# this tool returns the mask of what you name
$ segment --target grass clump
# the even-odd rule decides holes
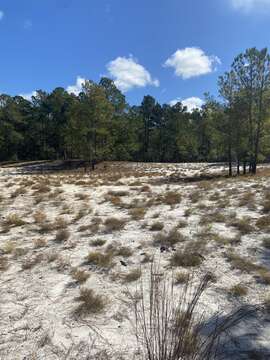
[[[80,284],[84,283],[90,276],[89,272],[76,268],[71,270],[71,275],[74,280]]]
[[[7,257],[3,256],[0,256],[0,271],[4,271],[3,272],[7,270],[9,266]]]
[[[174,281],[176,285],[181,284],[186,284],[188,283],[190,278],[190,274],[185,272],[177,272],[174,277]]]
[[[170,265],[174,267],[179,267],[177,266],[186,267],[195,267],[200,266],[203,260],[203,259],[200,255],[196,253],[190,252],[186,249],[182,251],[179,250],[174,253],[170,259]]]
[[[181,194],[175,191],[167,191],[163,196],[162,202],[168,205],[175,205],[180,203],[181,201]]]
[[[9,214],[6,218],[3,223],[4,226],[11,227],[18,227],[24,225],[26,222],[22,219],[16,214]]]
[[[87,255],[86,260],[87,264],[93,265],[98,267],[101,268],[111,268],[112,266],[112,262],[113,254],[110,252],[106,253],[102,253],[97,251],[93,252],[91,252]]]
[[[104,239],[94,239],[96,240],[92,240],[90,243],[90,245],[94,246],[95,247],[103,246],[106,242],[106,240]]]
[[[55,241],[59,243],[63,242],[68,240],[71,234],[70,233],[67,229],[62,229],[58,230],[55,237]]]
[[[110,217],[105,220],[104,224],[106,232],[118,231],[124,228],[125,225],[127,221],[126,219],[121,219],[114,217]]]
[[[162,222],[156,221],[158,222],[154,222],[150,227],[150,230],[153,231],[160,231],[164,228],[164,224]]]
[[[263,248],[264,246],[265,248],[270,250],[270,239],[268,236],[266,239],[265,237],[262,241]]]
[[[156,246],[164,245],[165,246],[172,246],[180,242],[182,242],[186,240],[183,234],[178,231],[177,228],[173,228],[167,233],[159,233],[154,237],[153,244]]]
[[[106,306],[106,302],[103,296],[100,295],[95,293],[94,290],[86,288],[82,288],[81,290],[80,288],[80,295],[74,300],[80,302],[79,306],[76,308],[75,313],[79,315],[90,314],[96,314],[102,312]]]
[[[241,297],[247,295],[248,291],[248,289],[244,286],[241,284],[237,284],[233,286],[229,289],[229,294],[231,294],[233,296],[237,297]]]
[[[255,264],[247,258],[239,256],[239,255],[232,251],[229,251],[226,255],[227,258],[231,263],[233,267],[240,270],[240,271],[250,273],[261,269],[261,267],[260,266]]]
[[[121,256],[126,258],[132,256],[133,252],[132,251],[129,247],[125,246],[122,246],[116,250],[115,255],[117,256]]]
[[[241,234],[246,235],[244,234],[249,234],[255,231],[255,229],[253,225],[251,223],[251,218],[249,217],[242,217],[244,218],[232,220],[230,223],[230,225],[236,228]]]
[[[45,213],[41,211],[38,211],[34,213],[33,216],[35,223],[38,224],[44,223],[47,219],[47,217]]]
[[[268,215],[264,215],[266,216],[261,216],[256,222],[256,226],[261,230],[266,230],[270,228],[270,216]]]
[[[126,283],[134,282],[138,280],[141,276],[141,269],[134,269],[132,270],[126,274],[125,275],[123,279],[123,282]]]
[[[133,220],[140,220],[144,218],[146,211],[146,209],[142,207],[136,207],[138,208],[134,208],[129,210],[129,214]]]

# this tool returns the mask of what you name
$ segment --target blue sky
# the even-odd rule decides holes
[[[155,97],[161,103],[168,103],[176,99],[191,99],[188,103],[199,102],[205,91],[217,96],[217,77],[228,69],[235,55],[249,47],[270,47],[270,0],[37,0],[0,0],[0,93],[29,95],[35,90],[40,88],[49,91],[56,87],[61,86],[75,92],[79,90],[83,79],[98,81],[103,74],[114,79],[118,87],[124,91],[128,101],[133,104],[139,103],[144,95],[149,94]]]

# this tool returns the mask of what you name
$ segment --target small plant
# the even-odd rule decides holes
[[[9,266],[7,257],[0,255],[0,271],[5,271],[7,270]]]
[[[266,285],[270,285],[270,271],[267,269],[259,269],[258,274],[260,282]]]
[[[156,246],[161,246],[159,245],[168,246],[172,246],[180,242],[182,242],[186,240],[186,239],[183,234],[180,233],[177,229],[178,228],[173,228],[167,233],[159,233],[154,237],[153,244]]]
[[[111,252],[105,253],[106,254],[96,251],[95,252],[91,252],[87,255],[86,260],[87,263],[101,268],[111,268],[112,266],[112,258],[113,256]]]
[[[160,231],[164,228],[164,224],[161,222],[157,222],[153,223],[150,227],[150,230],[153,231]]]
[[[175,284],[186,284],[188,283],[190,278],[190,274],[185,272],[177,272],[174,277],[174,280]]]
[[[270,249],[270,238],[268,237],[266,238],[264,238],[262,242],[262,244],[265,248]]]
[[[126,258],[132,256],[133,252],[132,251],[129,247],[125,246],[122,246],[116,250],[115,255],[119,256],[126,257]]]
[[[89,272],[85,271],[86,270],[81,270],[77,268],[71,270],[71,275],[74,280],[80,284],[84,283],[90,276]]]
[[[123,279],[123,282],[126,283],[134,282],[138,280],[141,276],[141,270],[139,269],[134,269],[132,270],[126,274],[125,275]]]
[[[231,221],[230,225],[238,229],[241,234],[248,234],[254,232],[255,230],[254,226],[251,223],[251,219],[248,217],[244,217],[240,219],[236,219],[232,221]]]
[[[170,259],[170,262],[171,266],[176,267],[180,266],[183,267],[196,267],[200,265],[202,263],[203,259],[198,253],[193,253],[186,250],[181,251],[179,250],[175,252]]]
[[[261,216],[256,222],[256,226],[261,230],[265,230],[270,228],[270,215],[264,215],[266,216]]]
[[[75,314],[82,315],[91,313],[94,314],[100,313],[105,307],[106,306],[106,302],[103,296],[99,295],[94,292],[94,290],[86,288],[81,288],[80,291],[80,295],[74,300],[80,302],[79,306],[75,309]]]
[[[144,218],[146,211],[146,209],[142,207],[137,207],[139,208],[134,208],[129,210],[129,214],[133,220],[140,220]]]
[[[45,213],[41,211],[38,211],[34,213],[33,216],[35,223],[39,224],[44,223],[47,219],[47,217]]]
[[[21,226],[25,224],[25,221],[22,219],[16,214],[9,214],[6,218],[3,223],[4,226],[17,227]]]
[[[3,250],[5,254],[9,254],[13,253],[16,247],[16,245],[14,241],[11,241],[9,240],[3,245],[2,250]]]
[[[247,295],[248,291],[248,289],[244,286],[242,284],[238,284],[233,286],[229,289],[229,293],[233,296],[237,297],[241,297]]]
[[[34,242],[34,248],[40,248],[45,247],[47,246],[47,242],[46,239],[42,238],[37,238],[39,239],[34,239],[33,244]]]
[[[163,203],[167,204],[168,205],[175,205],[180,203],[182,198],[181,194],[175,191],[167,191],[163,196],[163,200],[162,198]]]
[[[55,241],[59,243],[63,242],[68,240],[70,236],[70,232],[69,231],[65,229],[60,229],[62,230],[58,230],[55,237]]]
[[[247,272],[248,273],[256,271],[261,269],[261,267],[260,266],[255,264],[247,258],[239,256],[235,252],[231,251],[229,251],[226,255],[227,258],[231,263],[233,267],[238,269],[243,272]]]
[[[95,239],[96,240],[92,240],[90,243],[90,245],[97,247],[102,246],[106,243],[106,240],[104,239]]]
[[[114,217],[110,217],[106,219],[104,223],[106,231],[107,232],[118,231],[124,228],[125,225],[127,221],[126,219],[121,219]]]

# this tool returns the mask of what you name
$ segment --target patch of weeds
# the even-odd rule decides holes
[[[246,287],[241,284],[237,284],[233,286],[228,290],[229,294],[235,297],[241,297],[247,295],[248,291],[247,287]]]
[[[267,237],[263,239],[262,242],[263,247],[264,247],[270,250],[270,237]]]
[[[107,232],[118,231],[124,228],[125,225],[127,221],[126,219],[120,219],[116,217],[110,217],[106,219],[104,223],[106,233]]]
[[[178,228],[173,228],[167,233],[158,233],[154,238],[153,242],[154,246],[162,246],[160,245],[168,246],[172,246],[180,242],[182,242],[186,240],[185,236],[176,229]]]
[[[176,191],[169,191],[165,193],[162,198],[162,202],[168,205],[175,205],[180,203],[182,198],[181,194]]]
[[[106,242],[106,240],[104,239],[94,239],[96,240],[92,240],[90,243],[90,245],[94,246],[95,247],[103,246]]]
[[[0,255],[0,271],[6,271],[8,268],[9,267],[8,258],[4,256]]]
[[[112,261],[113,255],[111,252],[103,253],[96,251],[95,252],[91,252],[87,255],[86,260],[86,262],[87,264],[96,266],[100,268],[110,268],[113,266]]]
[[[70,233],[67,229],[60,229],[62,230],[58,230],[55,237],[55,241],[59,243],[63,242],[68,240],[71,234]]]
[[[261,216],[256,222],[256,226],[261,230],[269,229],[270,227],[270,216],[268,215],[264,215],[266,216]]]
[[[9,214],[3,222],[3,225],[9,227],[18,227],[23,225],[27,223],[16,214]]]
[[[258,274],[260,282],[261,282],[266,285],[270,285],[270,271],[267,270],[269,269],[260,269],[258,272]]]
[[[75,309],[75,314],[79,315],[90,314],[90,313],[95,314],[102,312],[106,306],[106,302],[103,296],[100,295],[95,293],[93,289],[84,288],[80,288],[80,294],[76,299],[75,297],[75,301],[80,302],[79,306]]]
[[[44,223],[47,219],[47,215],[42,211],[38,211],[34,213],[33,216],[35,223],[38,224]]]
[[[202,194],[201,191],[196,190],[189,194],[189,198],[190,202],[194,204],[195,203],[200,202],[198,201],[202,198]]]
[[[129,210],[129,214],[133,220],[139,220],[143,219],[146,213],[146,209],[142,207],[136,207],[138,208],[134,208]]]
[[[7,243],[6,241],[2,247],[2,251],[3,250],[5,254],[12,254],[14,251],[16,247],[16,243],[14,241],[8,240]]]
[[[185,284],[189,282],[190,278],[190,274],[186,272],[177,272],[174,276],[174,280],[175,284]]]
[[[71,275],[74,280],[80,284],[84,283],[90,277],[90,273],[84,270],[82,270],[80,269],[76,268],[71,270]]]
[[[249,217],[242,217],[244,218],[232,220],[230,223],[230,225],[234,227],[242,234],[249,234],[255,231],[256,230],[254,226],[251,224],[251,220],[253,220]]]
[[[32,269],[32,268],[43,260],[43,254],[39,254],[33,257],[30,257],[26,259],[24,259],[21,265],[22,269],[23,270],[27,270]]]
[[[249,273],[260,270],[262,267],[258,265],[255,264],[247,258],[239,256],[235,252],[231,251],[229,251],[226,255],[227,258],[231,263],[233,267],[240,270],[240,271]]]
[[[123,279],[123,282],[126,283],[134,282],[138,280],[141,276],[141,270],[139,269],[134,269],[132,270],[126,274],[125,275]]]
[[[37,238],[39,239],[34,239],[33,244],[34,242],[34,248],[39,248],[46,247],[47,245],[47,240],[43,238]]]
[[[164,228],[164,224],[161,222],[157,222],[153,223],[150,227],[150,230],[153,231],[160,231]]]
[[[170,265],[174,267],[179,267],[177,266],[186,267],[196,267],[201,265],[203,259],[202,258],[199,254],[190,252],[186,249],[182,251],[178,250],[171,256],[170,261]]]
[[[121,256],[126,258],[132,256],[133,252],[129,247],[125,246],[122,246],[116,250],[114,254],[117,256]]]

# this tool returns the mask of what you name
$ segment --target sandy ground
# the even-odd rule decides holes
[[[244,304],[262,304],[270,295],[270,243],[266,246],[270,228],[269,211],[267,205],[270,189],[269,167],[261,167],[257,177],[219,178],[210,180],[186,182],[177,179],[225,173],[224,166],[206,164],[158,164],[116,163],[103,165],[94,173],[65,172],[54,174],[32,174],[24,168],[0,168],[0,210],[1,222],[0,245],[0,359],[86,359],[90,352],[98,351],[101,355],[93,355],[93,359],[139,359],[133,328],[134,318],[128,291],[135,292],[139,282],[126,280],[126,275],[139,268],[146,278],[152,257],[160,264],[160,272],[170,274],[172,269],[170,261],[175,251],[184,249],[190,243],[194,243],[196,255],[203,259],[199,265],[194,267],[174,266],[174,272],[189,272],[198,280],[207,272],[212,272],[214,280],[202,296],[200,308],[208,321],[218,312],[224,315]],[[234,355],[236,359],[270,359],[270,316],[266,310],[261,316],[237,329],[238,343]],[[77,311],[80,302],[76,301],[82,288],[92,289],[105,300],[105,307],[98,313],[87,312],[79,315]],[[171,247],[156,241],[158,234],[167,234],[173,229],[183,237]],[[87,254],[94,252],[111,255],[111,265],[94,264],[86,261]],[[82,284],[74,278],[74,269],[85,271],[89,276]],[[238,296],[233,294],[232,287],[239,284],[245,288],[245,294]],[[240,266],[228,256],[232,253],[250,264]],[[111,218],[119,220],[116,225],[111,225]],[[257,221],[264,217],[264,222]]]

